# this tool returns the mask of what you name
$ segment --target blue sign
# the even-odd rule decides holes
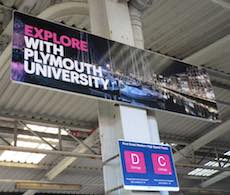
[[[151,144],[132,142],[127,141],[119,140],[119,144],[121,164],[123,175],[124,188],[130,190],[137,190],[160,191],[179,191],[178,181],[174,164],[173,159],[172,151],[170,146],[162,144]]]

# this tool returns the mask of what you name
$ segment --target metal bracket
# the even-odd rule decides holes
[[[119,158],[119,154],[116,154],[116,155],[109,158],[103,162],[102,161],[102,166],[104,166],[109,162],[117,158],[118,156]]]
[[[113,192],[122,188],[123,188],[123,185],[119,185],[121,186],[118,186],[107,191],[104,193],[107,195]]]
[[[33,134],[35,136],[39,137],[42,141],[51,147],[52,149],[57,150],[57,148],[56,148],[41,136],[33,131],[31,128],[27,127],[27,126],[24,122],[20,121],[18,122],[20,123],[28,129],[29,132],[30,130],[31,134]]]

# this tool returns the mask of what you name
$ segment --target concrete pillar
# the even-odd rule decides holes
[[[148,115],[146,110],[124,106],[118,106],[111,103],[103,102],[98,102],[98,114],[102,154],[102,161],[105,162],[103,166],[103,172],[105,188],[105,192],[114,195],[122,194],[123,195],[145,195],[149,194],[154,195],[159,195],[159,192],[141,192],[124,190],[122,187],[122,177],[119,159],[116,158],[108,162],[107,160],[117,155],[118,153],[118,139],[123,139],[131,141],[154,143],[159,143],[159,134],[156,120],[154,115]],[[104,37],[133,46],[134,44],[133,30],[129,13],[129,9],[126,1],[102,0],[89,0],[90,20],[92,33]],[[143,42],[142,44],[136,46],[143,48]]]
[[[142,27],[142,22],[141,20],[142,12],[134,7],[134,6],[130,5],[132,6],[129,6],[129,9],[131,21],[133,33],[134,39],[134,43],[136,47],[143,49],[144,47],[144,41]]]
[[[134,45],[133,33],[132,30],[130,18],[129,13],[129,9],[126,2],[124,1],[119,2],[116,0],[89,0],[90,21],[92,33],[100,36],[120,42],[130,45]]]

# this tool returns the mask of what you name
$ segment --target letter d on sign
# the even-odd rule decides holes
[[[146,172],[146,167],[144,153],[142,152],[134,151],[130,151],[126,150],[128,151],[124,151],[125,166],[126,166],[127,173],[140,173],[145,174]]]
[[[131,155],[131,160],[132,164],[134,164],[135,165],[140,163],[140,160],[138,155],[133,153]]]

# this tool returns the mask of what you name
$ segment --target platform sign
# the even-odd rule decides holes
[[[147,109],[155,109],[187,115],[188,116],[197,117],[211,121],[217,121],[219,117],[214,92],[207,72],[203,69],[154,52],[140,49],[117,42],[93,35],[89,33],[38,18],[23,14],[18,12],[14,12],[13,35],[11,71],[11,80],[18,83],[25,84],[31,84],[38,87],[45,87],[49,89],[61,91],[67,93],[72,93],[91,98],[95,98],[106,101]]]
[[[173,160],[172,150],[171,150],[170,146],[161,144],[151,144],[132,142],[127,141],[119,140],[119,145],[121,165],[122,169],[123,177],[124,188],[130,190],[153,191],[179,191],[179,186],[176,171]]]

